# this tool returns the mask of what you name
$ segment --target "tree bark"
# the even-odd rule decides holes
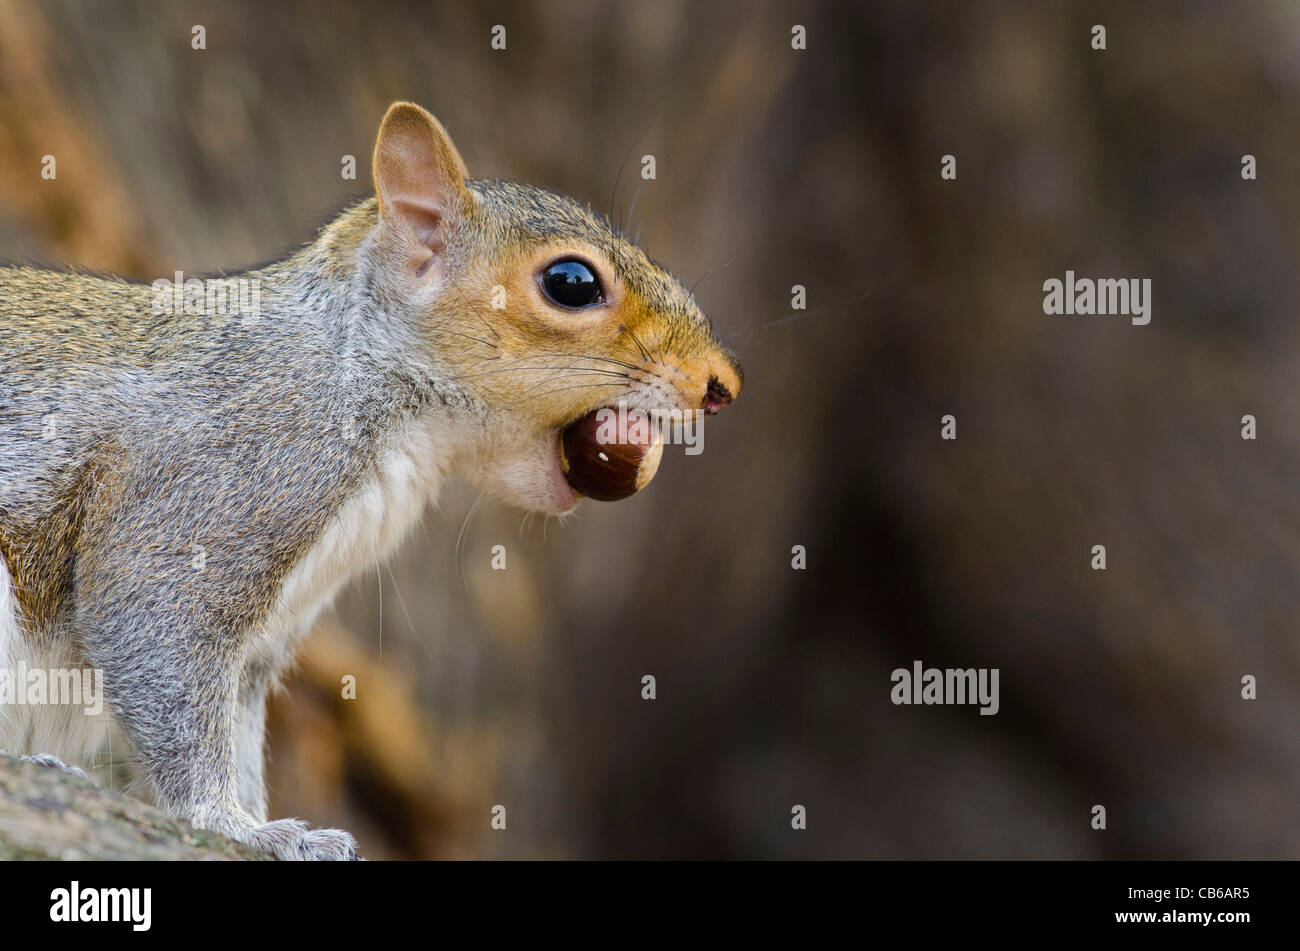
[[[190,824],[131,797],[111,791],[62,770],[25,762],[0,754],[0,860],[264,860],[270,857],[214,832],[196,829]]]

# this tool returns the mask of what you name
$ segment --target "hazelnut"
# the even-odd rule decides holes
[[[562,436],[562,466],[569,485],[581,495],[601,501],[615,501],[629,497],[649,483],[655,474],[662,456],[663,442],[660,427],[646,415],[635,412],[601,409],[588,414],[565,429]]]

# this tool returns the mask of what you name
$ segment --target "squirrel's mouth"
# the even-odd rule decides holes
[[[620,406],[593,410],[563,429],[560,436],[560,465],[566,482],[577,494],[601,501],[615,501],[630,497],[649,483],[657,471],[663,453],[663,439],[660,427],[650,414]]]

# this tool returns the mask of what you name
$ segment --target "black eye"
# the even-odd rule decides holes
[[[573,309],[586,307],[602,302],[603,296],[599,280],[588,265],[576,259],[565,259],[553,263],[544,270],[541,276],[542,289],[549,300],[559,306]]]

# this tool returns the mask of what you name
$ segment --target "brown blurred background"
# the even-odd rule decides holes
[[[568,192],[611,214],[689,285],[707,273],[697,297],[746,363],[746,394],[708,427],[702,456],[672,452],[644,495],[546,525],[452,489],[396,559],[355,584],[309,645],[272,723],[273,812],[353,829],[369,857],[1300,857],[1300,639],[1296,635],[1300,524],[1300,350],[1294,273],[1300,238],[1300,8],[1284,3],[526,3],[0,3],[0,260],[65,263],[145,278],[251,267],[296,246],[365,187],[376,124],[391,99],[414,98],[440,115],[476,176],[519,179]],[[918,659],[935,666],[1001,668],[1001,712],[891,705],[889,671]],[[1043,316],[1041,282],[1065,273],[1153,279],[1153,322]],[[808,287],[808,317],[763,327],[789,314],[791,285]],[[359,700],[336,701],[341,674],[358,675]],[[640,183],[640,155],[656,155],[658,180]],[[940,156],[957,156],[958,180],[940,181]],[[939,418],[955,414],[959,439],[940,441]],[[1240,699],[1242,675],[1259,677],[1259,700]],[[1092,545],[1107,545],[1108,570],[1089,569]],[[1259,440],[1239,438],[1245,413],[1259,418]],[[1240,178],[1244,153],[1258,157],[1259,181]],[[807,26],[808,50],[790,49],[791,25]],[[492,25],[507,26],[507,51],[489,49]],[[790,830],[794,803],[808,807],[808,830]],[[496,803],[508,807],[508,831],[488,827]],[[358,156],[357,181],[340,179],[343,155]],[[40,180],[44,154],[58,157],[57,181]],[[494,544],[507,546],[508,570],[490,570]],[[1107,26],[1107,50],[1090,48],[1091,25]],[[642,675],[657,677],[658,700],[640,699]],[[1096,803],[1109,809],[1105,833],[1088,825]],[[206,26],[207,50],[191,50],[191,25]],[[794,544],[808,547],[807,570],[790,569]]]

